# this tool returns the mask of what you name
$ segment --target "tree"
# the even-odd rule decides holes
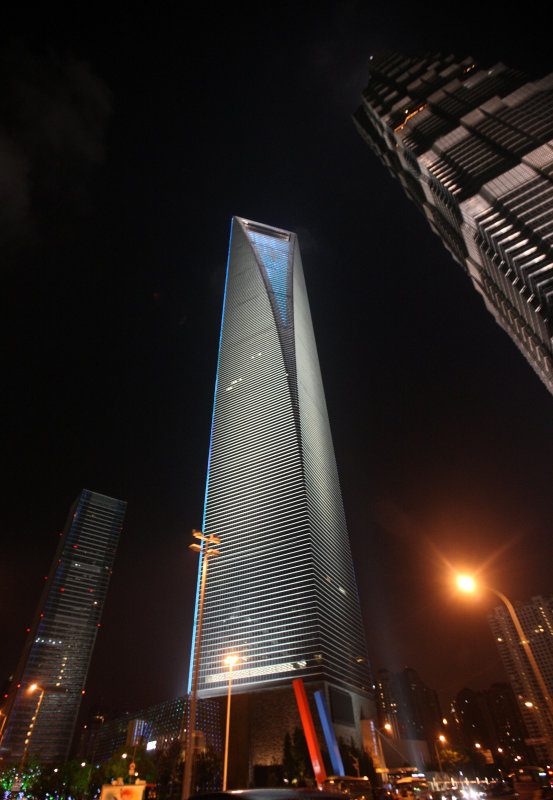
[[[13,765],[3,768],[0,774],[0,785],[5,791],[9,791],[17,775],[20,781],[21,790],[25,796],[35,797],[40,790],[41,783],[43,776],[43,768],[37,759],[28,759],[23,769],[19,769],[18,765]]]
[[[440,759],[443,767],[447,772],[447,770],[455,772],[463,768],[469,761],[469,759],[465,753],[451,748],[442,748],[440,751]]]
[[[284,738],[283,746],[282,767],[282,776],[291,783],[299,785],[305,785],[305,782],[313,782],[313,772],[308,749],[304,734],[300,727],[296,727],[293,732],[292,736],[287,732]]]
[[[338,744],[344,768],[345,774],[351,777],[360,777],[367,776],[373,785],[377,785],[377,775],[370,755],[364,750],[356,746],[352,738],[350,738],[349,743],[340,736]]]
[[[307,780],[312,781],[314,777],[310,758],[306,740],[303,731],[300,727],[296,727],[293,734],[292,741],[292,754],[295,764],[295,777],[294,782],[301,784],[305,784]]]
[[[135,748],[132,757],[125,747],[117,749],[109,761],[101,765],[98,778],[104,783],[108,783],[114,779],[122,778],[125,784],[134,783],[135,779],[135,775],[129,776],[129,767],[133,760],[136,766],[135,772],[137,772],[139,780],[144,780],[148,783],[156,781],[156,767],[154,759],[150,753],[146,751],[144,747],[140,746]]]
[[[218,789],[222,786],[222,761],[219,753],[212,747],[208,747],[205,751],[198,753],[194,767],[194,783],[198,791],[206,791]]]
[[[296,762],[293,754],[292,739],[289,732],[287,732],[284,739],[282,764],[283,766],[283,777],[291,783],[296,776]]]
[[[158,753],[156,758],[157,776],[157,792],[160,800],[168,800],[174,796],[180,797],[183,774],[182,743],[177,739],[167,748]]]

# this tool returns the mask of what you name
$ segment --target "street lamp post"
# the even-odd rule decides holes
[[[440,735],[437,741],[434,742],[435,750],[439,768],[440,773],[443,772],[441,759],[439,750],[438,741],[443,745],[446,741],[446,737],[444,735]]]
[[[26,690],[32,693],[38,689],[40,692],[34,715],[31,720],[25,741],[25,745],[19,768],[20,775],[22,774],[24,765],[32,735],[34,727],[36,723],[44,695],[45,689],[35,684],[33,684]]]
[[[202,620],[208,562],[210,556],[218,556],[220,552],[211,546],[220,544],[220,539],[213,534],[205,535],[199,531],[193,530],[193,536],[202,541],[201,545],[196,543],[189,545],[190,549],[200,553],[201,572],[200,591],[198,610],[198,616],[194,646],[192,682],[190,695],[189,716],[185,765],[182,788],[182,800],[187,800],[191,792],[194,749],[194,738],[196,723],[196,703]]]
[[[225,660],[225,664],[227,664],[229,668],[228,697],[227,706],[226,729],[223,776],[223,791],[226,791],[227,785],[228,757],[230,722],[231,696],[232,667],[238,662],[238,655],[230,654]]]
[[[553,743],[551,737],[553,730],[553,704],[542,675],[535,659],[529,642],[524,632],[512,603],[503,593],[489,586],[484,586],[484,588],[496,595],[506,607],[528,660],[534,677],[541,691],[546,707],[546,709],[542,709],[547,724],[544,726],[550,752],[550,757],[553,757]],[[458,576],[458,585],[461,590],[467,592],[473,592],[476,588],[474,580],[467,576]]]

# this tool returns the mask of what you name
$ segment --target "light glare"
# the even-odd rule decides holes
[[[460,575],[457,580],[458,588],[465,592],[471,592],[475,591],[475,582],[473,578],[469,576],[464,575]]]

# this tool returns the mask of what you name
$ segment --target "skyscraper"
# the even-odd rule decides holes
[[[496,735],[497,747],[496,752],[500,755],[509,754],[513,759],[518,755],[522,756],[527,763],[536,763],[537,760],[532,749],[526,743],[528,736],[516,698],[510,684],[506,683],[495,683],[486,691],[486,700],[490,715]]]
[[[127,503],[84,489],[72,506],[55,555],[5,706],[6,720],[0,751],[6,760],[20,760],[27,746],[28,755],[37,755],[44,761],[64,760],[68,754],[106,595]],[[34,692],[29,689],[34,683],[37,687]]]
[[[335,721],[351,734],[372,711],[369,696],[371,683],[364,634],[332,441],[297,237],[294,233],[235,217],[232,225],[218,363],[205,503],[204,532],[220,537],[220,558],[211,560],[207,582],[199,664],[199,695],[205,697],[225,694],[228,680],[224,656],[234,652],[240,657],[232,673],[232,688],[238,714],[240,695],[263,693],[267,718],[271,692],[282,715],[295,677],[324,687]],[[257,731],[253,761],[281,757],[282,737],[261,752],[263,735]],[[254,697],[247,713],[252,724]]]
[[[384,732],[383,742],[387,767],[400,766],[406,762],[423,768],[434,755],[437,739],[442,726],[442,716],[437,693],[423,682],[417,672],[408,666],[400,672],[391,672],[386,669],[380,669],[375,675],[376,693],[376,702],[379,728]]]
[[[362,136],[402,185],[409,198],[415,202],[455,260],[461,264],[498,323],[507,331],[549,390],[553,392],[553,253],[551,245],[553,230],[553,146],[553,74],[534,82],[500,63],[490,68],[480,67],[470,57],[458,62],[453,56],[408,57],[385,52],[369,60],[369,81],[354,119]]]
[[[548,709],[548,703],[536,679],[534,671],[510,616],[506,608],[500,605],[488,618],[490,626],[504,667],[519,705],[529,736],[526,743],[534,749],[540,759],[553,759],[553,720]],[[515,604],[515,611],[548,694],[553,699],[553,597],[545,598],[538,596],[527,602]]]

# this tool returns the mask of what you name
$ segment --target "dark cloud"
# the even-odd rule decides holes
[[[9,137],[4,127],[0,127],[0,247],[15,238],[19,238],[26,226],[29,216],[30,205],[29,188],[29,161],[25,155]]]
[[[6,77],[0,99],[0,175],[0,244],[29,243],[41,237],[54,220],[68,223],[75,215],[86,211],[89,203],[91,178],[95,168],[106,159],[106,133],[112,105],[110,90],[84,61],[52,51],[34,52],[22,41],[11,41],[0,52],[0,69]]]

